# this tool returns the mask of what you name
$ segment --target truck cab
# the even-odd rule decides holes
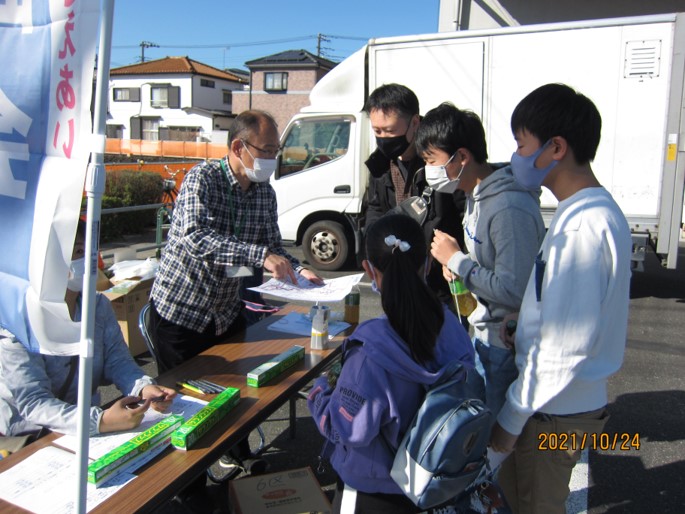
[[[287,127],[283,135],[280,162],[272,183],[277,192],[279,223],[284,241],[302,245],[305,259],[319,270],[336,270],[344,266],[356,249],[362,199],[366,185],[366,175],[358,173],[359,145],[355,144],[361,125],[366,122],[358,113],[295,117]]]

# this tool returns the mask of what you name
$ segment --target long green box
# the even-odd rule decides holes
[[[171,443],[176,449],[187,450],[215,424],[233,408],[238,402],[240,398],[240,389],[228,387],[223,391],[193,416],[172,433]]]
[[[172,414],[143,432],[89,464],[87,476],[88,482],[99,486],[107,479],[125,468],[129,470],[135,459],[143,459],[146,453],[157,449],[160,444],[169,443],[169,435],[183,423],[183,416]]]
[[[275,357],[269,361],[259,366],[247,374],[247,385],[253,387],[260,387],[273,378],[288,368],[294,365],[300,360],[304,359],[305,351],[304,347],[299,345],[294,345],[289,349]]]

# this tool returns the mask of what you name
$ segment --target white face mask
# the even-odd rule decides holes
[[[69,271],[67,288],[72,291],[77,292],[82,291],[83,285],[83,280],[85,273],[85,258],[81,258],[72,261],[70,265]]]
[[[425,171],[426,179],[428,184],[432,189],[441,193],[446,193],[451,194],[455,192],[459,184],[461,175],[464,169],[463,164],[458,175],[454,180],[450,180],[446,168],[447,166],[452,160],[456,154],[455,152],[444,165],[425,165]]]
[[[248,179],[252,182],[267,182],[275,171],[277,166],[277,159],[271,159],[255,158],[251,153],[245,144],[244,148],[253,159],[254,165],[253,163],[254,168],[247,168],[240,157],[240,161],[243,165]]]
[[[378,287],[375,274],[375,270],[373,266],[369,260],[369,264],[372,276],[371,287],[372,291],[376,294],[380,295],[381,291]]]

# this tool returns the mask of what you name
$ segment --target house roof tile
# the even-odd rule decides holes
[[[145,75],[168,74],[180,74],[201,75],[206,76],[243,83],[247,80],[232,73],[221,70],[194,60],[186,56],[179,57],[168,57],[161,59],[115,68],[110,71],[110,75],[114,76],[125,75]]]
[[[321,57],[317,56],[306,50],[302,49],[298,50],[290,50],[267,56],[246,62],[246,66],[251,67],[271,66],[290,67],[320,67],[332,69],[337,63]]]

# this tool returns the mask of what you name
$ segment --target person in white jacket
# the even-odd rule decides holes
[[[78,356],[57,356],[32,353],[10,332],[0,328],[0,436],[17,436],[39,433],[43,429],[73,434],[77,428],[78,371]],[[96,298],[93,361],[93,405],[90,410],[90,434],[133,429],[141,423],[145,411],[150,407],[152,399],[158,400],[152,406],[157,410],[166,410],[177,393],[172,389],[157,385],[135,362],[125,342],[111,305],[106,297],[98,293]],[[85,225],[80,222],[72,257],[70,276],[65,296],[65,302],[74,321],[81,320],[81,294],[84,266],[84,243]],[[100,398],[96,387],[113,383],[126,395],[106,409],[99,407]]]
[[[511,163],[515,178],[528,190],[547,186],[559,202],[526,287],[515,334],[500,333],[504,341],[515,346],[518,377],[510,387],[491,436],[491,448],[499,452],[514,451],[502,465],[498,480],[514,513],[564,513],[570,476],[583,448],[592,447],[593,435],[602,431],[607,419],[607,379],[621,367],[625,347],[629,299],[631,247],[631,234],[625,217],[612,197],[599,183],[591,167],[600,140],[601,116],[591,100],[567,86],[560,84],[548,84],[537,89],[522,100],[513,112],[511,126],[518,146]],[[559,444],[544,445],[552,435]]]
[[[466,207],[463,220],[465,247],[463,251],[455,238],[436,229],[431,246],[431,254],[443,267],[448,277],[459,276],[467,287],[478,298],[478,306],[468,318],[474,330],[473,342],[476,353],[476,368],[484,378],[486,403],[495,417],[504,402],[507,389],[518,373],[512,352],[500,339],[499,328],[505,315],[519,311],[527,281],[545,231],[539,207],[539,190],[532,192],[519,185],[513,176],[509,166],[488,163],[485,133],[479,117],[473,112],[459,109],[450,103],[444,103],[426,113],[418,132],[416,140],[417,149],[426,162],[426,177],[438,190],[459,188],[466,194]]]

